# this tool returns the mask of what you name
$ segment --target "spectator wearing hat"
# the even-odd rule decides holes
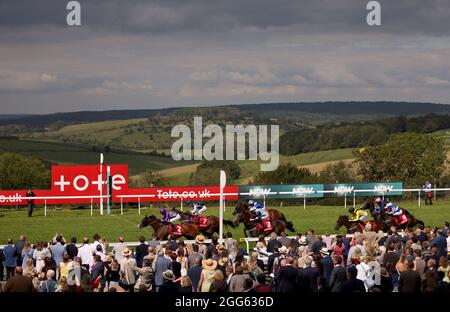
[[[342,285],[339,291],[340,292],[348,293],[355,292],[366,292],[366,289],[364,284],[365,283],[355,277],[357,277],[357,270],[355,266],[350,266],[347,271],[348,279],[342,283]]]
[[[171,270],[166,270],[162,273],[163,281],[163,285],[160,286],[159,291],[159,292],[164,293],[175,293],[180,292],[181,285],[175,283],[176,278],[174,274]]]
[[[217,269],[221,271],[225,276],[226,271],[225,271],[228,264],[229,264],[229,260],[228,257],[223,257],[218,260],[218,264]]]
[[[326,246],[321,248],[320,253],[322,257],[321,261],[323,269],[323,273],[322,275],[325,279],[327,286],[330,280],[331,273],[333,269],[333,261],[331,257],[330,258],[330,253]]]
[[[205,259],[207,260],[202,260],[202,267],[203,269],[201,273],[200,278],[197,289],[200,292],[209,292],[211,284],[215,281],[214,280],[215,270],[217,266],[217,261],[212,259]]]
[[[201,235],[197,235],[195,239],[196,243],[198,246],[198,253],[204,258],[206,254],[206,246],[204,242],[205,241],[205,237],[204,236],[200,234]]]
[[[338,255],[334,257],[334,267],[330,274],[329,287],[330,288],[332,292],[339,292],[340,289],[344,281],[347,280],[347,276],[343,263],[342,258],[343,257]]]
[[[136,282],[135,268],[136,266],[136,260],[131,257],[132,256],[132,252],[130,249],[126,248],[122,251],[123,258],[124,257],[120,262],[120,274],[121,278],[120,282],[120,286],[126,290],[132,292],[134,292],[134,286]]]

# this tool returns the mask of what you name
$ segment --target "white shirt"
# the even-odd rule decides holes
[[[450,252],[450,236],[448,236],[446,240],[447,240],[447,252]]]
[[[91,251],[93,252],[97,252],[97,249],[96,249],[99,244],[100,246],[101,244],[102,249],[102,252],[105,253],[105,249],[103,245],[102,246],[101,243],[99,241],[95,241],[90,245],[91,247]]]
[[[81,263],[83,264],[87,264],[89,265],[93,256],[92,252],[92,248],[91,245],[87,244],[84,244],[83,246],[79,248],[77,256],[81,258]]]

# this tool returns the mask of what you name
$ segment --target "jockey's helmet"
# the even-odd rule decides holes
[[[251,205],[253,205],[255,203],[254,200],[249,200],[248,204]]]
[[[166,209],[162,208],[161,210],[160,208],[160,214],[164,215],[165,213],[166,215]]]
[[[375,201],[377,203],[381,203],[382,199],[379,197],[377,197]]]
[[[352,207],[350,207],[348,210],[349,213],[352,213],[356,210]]]

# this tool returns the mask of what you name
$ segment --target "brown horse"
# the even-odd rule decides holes
[[[215,216],[209,216],[207,217],[208,221],[208,226],[203,228],[202,227],[198,227],[200,232],[204,235],[210,238],[215,234],[213,233],[219,233],[219,227],[220,221],[219,217]],[[176,209],[171,209],[176,212],[180,215],[181,219],[181,223],[193,223],[193,215],[181,211]],[[227,220],[223,220],[223,224],[226,226],[230,226],[235,229],[235,225],[233,221]]]
[[[272,222],[276,220],[282,221],[285,225],[285,226],[289,231],[294,232],[296,231],[294,227],[292,222],[288,221],[287,220],[283,213],[282,213],[275,209],[267,209],[267,211],[269,215],[269,217]],[[240,201],[237,206],[235,210],[235,212],[237,208],[240,211],[248,211],[249,209],[248,205],[246,202]]]
[[[181,237],[174,234],[173,231],[170,234],[170,226],[161,222],[156,216],[150,215],[152,216],[145,216],[140,223],[139,226],[140,229],[147,226],[151,226],[154,230],[158,240],[165,240],[170,238],[175,239]],[[181,224],[181,232],[184,234],[182,235],[188,239],[193,239],[201,233],[198,228],[195,224],[189,223]]]
[[[396,221],[394,216],[386,214],[384,211],[380,214],[375,213],[375,208],[374,204],[371,199],[366,199],[362,207],[364,209],[369,209],[375,221],[380,224],[384,232],[387,232],[391,226],[395,226],[396,228],[404,230],[408,228],[412,228],[417,225],[420,228],[424,229],[424,222],[418,219],[407,210],[408,209],[401,208],[406,216],[408,221],[403,224],[399,225]]]
[[[358,221],[350,221],[348,216],[342,215],[340,216],[339,216],[336,222],[335,229],[336,231],[340,229],[343,225],[344,226],[347,228],[347,233],[349,234],[353,234],[356,232],[361,232],[360,222]]]
[[[244,235],[248,238],[247,230],[251,237],[257,237],[262,234],[265,235],[272,233],[270,232],[274,232],[278,235],[286,231],[286,225],[284,221],[280,220],[271,220],[272,227],[272,231],[265,232],[261,227],[258,227],[258,223],[250,220],[252,217],[252,212],[249,211],[248,206],[240,205],[238,204],[232,214],[236,216],[234,222],[237,226],[241,223],[245,224],[244,225]]]

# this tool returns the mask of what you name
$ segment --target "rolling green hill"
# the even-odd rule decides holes
[[[14,152],[39,158],[55,164],[97,164],[99,160],[99,152],[94,150],[88,146],[66,144],[55,142],[44,142],[28,140],[5,138],[0,138],[0,152]],[[141,153],[124,151],[113,151],[104,153],[106,162],[112,164],[117,164],[124,163],[129,165],[130,175],[137,174],[147,169],[159,170],[176,167],[182,164],[176,162],[170,157],[156,156],[146,155]],[[183,165],[189,163],[184,161]]]

